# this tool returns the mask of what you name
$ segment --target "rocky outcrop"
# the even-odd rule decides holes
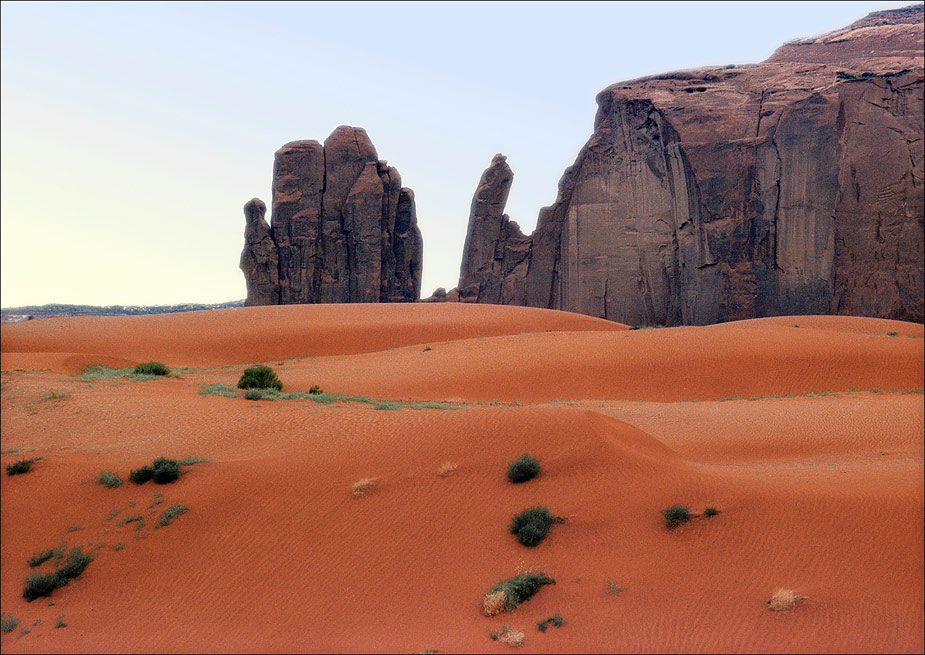
[[[541,210],[535,233],[525,238],[502,212],[512,176],[498,156],[483,177],[473,203],[459,286],[460,300],[564,309],[633,324],[700,324],[770,315],[841,313],[923,321],[923,78],[922,5],[878,13],[830,35],[786,44],[764,64],[683,71],[612,85],[599,94],[593,135],[561,179],[556,203]]]
[[[276,152],[273,179],[272,226],[264,220],[265,204],[256,198],[245,205],[245,246],[240,260],[247,284],[247,305],[362,302],[414,302],[420,297],[422,241],[417,225],[413,190],[402,187],[398,171],[379,158],[364,129],[340,126],[328,137],[323,146],[313,139],[288,143]]]

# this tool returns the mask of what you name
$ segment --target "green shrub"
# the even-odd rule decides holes
[[[263,392],[255,389],[251,389],[244,394],[244,398],[248,400],[260,400],[264,398]]]
[[[14,615],[3,614],[0,618],[0,629],[4,633],[8,633],[13,631],[20,622]]]
[[[710,517],[714,516],[718,514],[718,510],[714,507],[706,507],[704,511],[704,515],[708,517]]]
[[[668,528],[674,528],[690,520],[691,518],[690,508],[682,505],[673,505],[673,506],[663,509],[662,512]]]
[[[26,473],[31,469],[31,463],[37,460],[33,459],[25,459],[23,460],[19,460],[11,464],[6,466],[6,471],[8,476]]]
[[[59,614],[55,626],[55,628],[63,628],[68,626],[64,620],[64,614]]]
[[[507,476],[512,483],[521,483],[529,480],[537,476],[540,472],[540,462],[528,454],[524,454],[510,465],[507,471]]]
[[[561,521],[562,519],[551,514],[546,507],[532,507],[514,516],[510,526],[510,531],[517,536],[521,543],[530,547],[535,547],[546,537],[553,522]]]
[[[309,394],[315,395],[322,394],[324,393],[320,386],[316,385],[312,385],[309,390]]]
[[[150,466],[146,465],[138,469],[131,470],[129,477],[131,481],[137,484],[143,484],[154,477],[154,469]]]
[[[121,486],[122,480],[116,473],[109,471],[102,471],[97,477],[97,481],[102,484],[103,484],[109,488],[115,488]]]
[[[32,574],[26,578],[26,584],[22,593],[23,597],[30,603],[37,598],[50,595],[57,587],[68,585],[68,579],[57,574],[57,572],[42,574]]]
[[[30,567],[35,567],[39,566],[46,561],[52,558],[54,558],[59,561],[63,554],[64,548],[65,547],[61,546],[54,549],[49,549],[35,554],[28,558],[27,562]]]
[[[136,366],[133,373],[137,375],[143,375],[166,376],[171,372],[162,362],[151,362],[141,363]]]
[[[540,631],[545,632],[547,628],[550,623],[556,627],[561,627],[565,621],[559,612],[552,616],[545,619],[537,623],[537,626]]]
[[[524,601],[535,595],[542,586],[548,584],[555,584],[555,580],[542,573],[526,572],[499,582],[488,591],[487,596],[499,591],[504,592],[506,609],[510,611],[514,609]]]
[[[179,463],[175,460],[164,458],[158,458],[152,463],[153,473],[153,481],[157,484],[165,484],[174,481],[179,478],[181,472]]]
[[[180,504],[175,504],[162,512],[159,524],[161,526],[165,526],[170,524],[172,519],[183,514],[189,510],[189,508]]]
[[[91,554],[83,553],[80,547],[75,547],[68,556],[65,564],[52,573],[40,574],[32,574],[26,578],[26,584],[21,595],[29,602],[43,596],[49,596],[56,588],[67,585],[71,579],[80,575],[93,558]]]
[[[69,580],[80,575],[86,567],[93,559],[93,555],[88,553],[84,553],[78,545],[72,549],[64,565],[56,570],[55,574]]]
[[[275,373],[270,367],[260,365],[247,368],[241,377],[238,382],[237,387],[241,389],[271,389],[282,390],[283,385]]]

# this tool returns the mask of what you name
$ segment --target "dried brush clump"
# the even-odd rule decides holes
[[[355,498],[359,498],[366,497],[368,492],[375,488],[379,478],[364,478],[359,480],[352,485],[352,496]]]
[[[498,637],[498,640],[511,646],[517,647],[523,645],[525,638],[525,634],[521,629],[504,626],[501,631]]]
[[[791,610],[794,607],[801,601],[808,597],[799,595],[793,590],[778,588],[767,602],[770,610],[778,612]]]
[[[450,462],[444,462],[437,471],[437,475],[441,477],[448,477],[454,473],[457,470],[458,466],[456,463]]]

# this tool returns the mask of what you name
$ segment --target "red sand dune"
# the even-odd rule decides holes
[[[923,576],[923,326],[845,317],[786,317],[705,327],[628,331],[615,324],[547,310],[467,305],[276,307],[125,318],[39,320],[2,327],[2,463],[41,456],[28,474],[2,477],[0,602],[21,624],[1,638],[4,652],[504,652],[512,647],[488,638],[504,624],[525,630],[524,652],[922,652],[925,635]],[[302,399],[251,401],[199,393],[201,383],[234,384],[245,362],[264,361],[276,369],[288,392],[319,384],[327,391],[388,399],[452,399],[460,409],[375,409],[375,403]],[[29,604],[21,595],[29,555],[65,542],[93,551],[95,559],[71,584]],[[489,618],[480,614],[481,597],[493,583],[524,569],[543,570],[557,580],[512,612]],[[126,474],[156,457],[204,456],[173,484],[107,488],[93,480],[104,469]],[[72,374],[93,360],[116,368],[154,359],[176,366],[210,366],[165,379],[135,382],[126,377],[85,381]],[[520,545],[507,527],[513,514],[535,504],[565,518],[536,549]],[[525,451],[537,456],[544,470],[535,480],[515,486],[504,477],[507,465]],[[675,503],[720,510],[669,531],[659,510]],[[789,612],[771,612],[765,602],[778,587],[807,597]],[[168,526],[154,528],[163,509],[179,502],[190,509]],[[353,498],[350,488],[363,477],[378,480],[366,497]],[[558,612],[567,622],[540,632],[536,623]],[[436,473],[445,461],[458,466],[447,478]]]

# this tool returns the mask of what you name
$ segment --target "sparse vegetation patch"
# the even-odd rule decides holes
[[[138,364],[133,370],[133,374],[137,375],[160,376],[165,376],[170,373],[170,369],[162,363],[152,361]]]
[[[110,488],[115,488],[121,486],[122,480],[116,473],[109,471],[102,471],[97,477],[98,482]]]
[[[690,508],[682,505],[674,505],[662,510],[662,513],[666,522],[667,527],[671,529],[675,528],[690,520],[692,516],[690,512]]]
[[[0,618],[0,629],[4,633],[8,633],[13,631],[20,622],[21,621],[11,614],[3,614]]]
[[[40,458],[34,458],[30,459],[22,459],[6,466],[6,472],[8,476],[26,473],[30,471],[32,463],[38,460]]]
[[[64,546],[59,546],[59,547],[39,552],[32,555],[27,561],[28,565],[31,567],[35,567],[39,566],[50,559],[55,558],[56,562],[62,558],[64,550]]]
[[[548,584],[555,584],[555,580],[541,572],[525,572],[514,577],[500,581],[491,588],[485,595],[483,599],[483,613],[487,616],[498,614],[503,611],[511,611],[537,593],[542,586]]]
[[[84,553],[80,547],[74,547],[69,554],[64,564],[52,573],[42,574],[32,574],[26,578],[26,584],[21,595],[30,603],[38,597],[49,596],[56,588],[68,585],[70,580],[80,575],[93,558],[92,554]]]
[[[162,512],[159,523],[160,526],[165,526],[170,524],[173,518],[175,518],[189,511],[189,508],[180,504],[175,504]]]
[[[556,627],[561,627],[565,621],[559,612],[552,616],[545,619],[537,623],[537,627],[541,632],[545,632],[549,624],[551,624]]]

